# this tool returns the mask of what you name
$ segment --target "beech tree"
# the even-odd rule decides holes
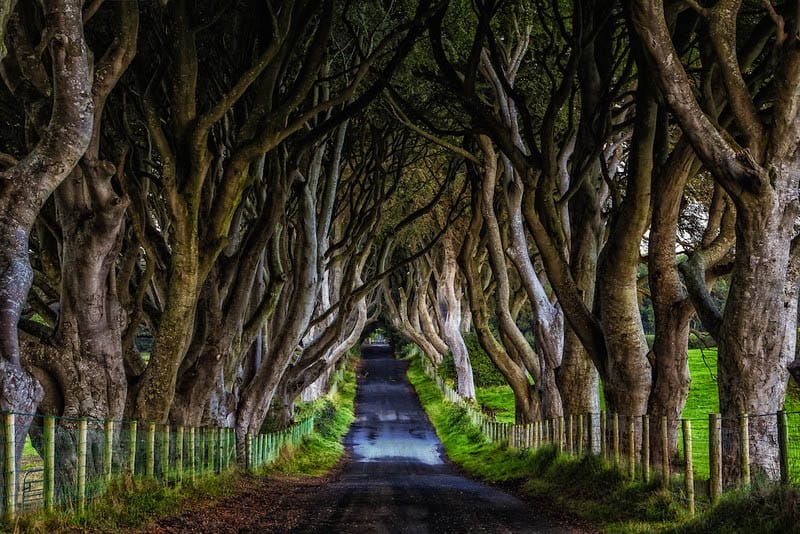
[[[251,169],[263,156],[279,149],[292,136],[306,135],[306,143],[318,143],[336,124],[365,106],[385,82],[379,77],[357,98],[355,93],[373,68],[385,68],[387,77],[412,44],[428,11],[423,1],[407,24],[386,28],[371,49],[360,49],[355,64],[338,65],[349,74],[344,77],[328,70],[327,52],[335,22],[334,2],[297,2],[280,6],[269,2],[261,7],[246,5],[225,20],[221,10],[203,10],[188,1],[170,2],[153,20],[157,41],[166,37],[170,68],[158,70],[159,83],[142,78],[137,98],[157,162],[169,231],[166,235],[169,275],[163,295],[151,358],[130,396],[130,414],[146,420],[165,420],[172,403],[179,371],[192,338],[195,314],[203,286],[231,235],[233,221],[254,179]],[[214,46],[232,34],[253,36],[255,50],[242,38],[235,42],[249,50],[240,50],[224,72],[226,79],[218,80],[208,75],[218,71],[202,67],[215,56],[199,54],[201,47]],[[273,178],[286,191],[300,185],[309,169],[294,164]],[[310,215],[316,190],[298,194],[300,210]],[[252,26],[252,9],[259,9],[269,23],[265,28]],[[332,75],[343,83],[318,91],[319,78]],[[314,221],[308,220],[308,229],[298,233],[300,239],[310,238]],[[221,24],[225,31],[209,34],[208,27]],[[317,256],[307,256],[316,274]],[[307,289],[313,293],[314,280],[307,278]],[[303,315],[311,312],[303,306],[296,313]],[[394,45],[395,51],[385,57],[384,52]],[[298,282],[303,279],[304,271],[296,272]],[[319,130],[309,133],[302,131],[310,126]]]
[[[674,115],[704,165],[731,198],[736,208],[736,239],[730,289],[724,312],[720,312],[699,285],[700,298],[694,298],[695,305],[719,343],[718,374],[721,411],[725,428],[734,424],[739,413],[774,413],[782,408],[788,377],[788,365],[795,357],[797,288],[796,271],[789,268],[797,247],[793,247],[797,215],[800,125],[798,114],[800,99],[800,52],[796,40],[797,19],[787,17],[767,2],[764,17],[770,26],[742,22],[742,2],[720,2],[708,8],[692,4],[703,20],[703,32],[712,43],[714,67],[718,72],[733,121],[727,126],[713,121],[699,102],[685,68],[675,48],[667,21],[673,19],[675,7],[656,0],[633,1],[629,8],[643,47],[651,58],[655,76]],[[759,31],[766,31],[775,62],[768,63],[763,85],[749,86],[738,52],[740,40],[760,38]],[[771,479],[777,476],[773,418],[756,418],[751,425],[751,463]],[[725,483],[730,484],[737,480],[739,442],[732,438],[724,442]],[[769,99],[763,105],[758,99],[761,87],[769,92]]]
[[[31,20],[38,6],[24,2],[3,3],[10,10],[3,13],[1,35],[8,53],[3,59],[2,75],[7,88],[26,109],[29,146],[20,146],[20,155],[3,154],[4,169],[0,176],[0,311],[0,409],[33,414],[44,394],[42,386],[22,367],[17,327],[34,274],[28,257],[30,233],[37,217],[48,197],[71,173],[89,145],[94,117],[91,69],[83,29],[81,2],[77,0],[49,0],[43,3],[44,26],[38,26]],[[32,418],[24,416],[18,418],[15,429],[18,459]],[[38,42],[43,47],[36,53]]]

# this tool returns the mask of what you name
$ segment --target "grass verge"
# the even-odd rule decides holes
[[[672,492],[661,490],[657,482],[646,484],[631,481],[622,473],[595,457],[576,458],[561,456],[554,447],[545,447],[534,452],[510,449],[503,444],[489,443],[477,428],[473,426],[464,410],[444,400],[434,382],[425,375],[418,358],[413,358],[408,374],[450,458],[472,475],[490,482],[508,484],[527,495],[548,503],[555,509],[590,522],[605,532],[614,533],[800,533],[800,488],[754,485],[749,491],[736,491],[725,494],[719,504],[694,517],[688,516],[681,503],[679,484]]]
[[[269,475],[277,474],[317,476],[325,474],[339,462],[344,452],[343,439],[354,419],[354,402],[356,390],[356,383],[354,365],[349,365],[336,394],[331,398],[322,399],[316,409],[315,432],[303,439],[293,450],[284,449],[277,461],[261,470],[259,474]]]
[[[125,477],[114,481],[106,494],[88,505],[86,511],[71,513],[63,511],[49,512],[41,511],[19,516],[13,524],[5,524],[0,527],[1,532],[27,532],[34,533],[67,532],[118,532],[139,527],[154,517],[175,513],[188,503],[201,500],[207,504],[212,503],[217,499],[236,494],[236,484],[242,476],[241,471],[234,471],[223,475],[204,477],[192,482],[185,482],[179,486],[168,487],[157,481]]]
[[[658,490],[656,486],[630,482],[619,472],[609,467],[599,459],[591,457],[577,459],[561,456],[552,446],[535,451],[509,449],[505,444],[489,443],[477,427],[471,424],[465,410],[444,400],[434,382],[425,375],[419,359],[415,358],[410,366],[408,375],[450,458],[472,475],[490,482],[510,484],[530,496],[547,501],[557,509],[590,522],[610,531],[623,532],[648,531],[639,529],[639,525],[646,524],[649,530],[662,529],[675,523],[680,516],[680,510],[672,501],[671,496]]]
[[[158,517],[179,513],[183,509],[196,506],[211,507],[217,500],[239,494],[244,486],[243,481],[247,476],[242,470],[236,469],[228,473],[216,476],[208,476],[176,486],[166,486],[159,481],[124,477],[114,481],[106,494],[89,504],[85,512],[73,513],[62,511],[49,513],[42,511],[22,515],[12,524],[0,523],[0,532],[21,532],[42,533],[76,531],[89,533],[134,531]],[[346,370],[344,379],[339,385],[337,393],[314,403],[316,416],[314,433],[304,438],[295,448],[284,448],[278,460],[271,465],[259,471],[258,475],[282,474],[308,476],[318,476],[326,473],[339,462],[344,452],[342,441],[354,418],[355,372],[352,363]]]

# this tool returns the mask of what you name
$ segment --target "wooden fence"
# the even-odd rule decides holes
[[[1,515],[4,520],[11,521],[21,512],[43,508],[47,510],[62,509],[84,510],[89,502],[105,493],[114,479],[123,477],[156,480],[168,485],[176,485],[198,477],[225,473],[237,466],[237,438],[232,428],[180,426],[132,421],[74,419],[6,412],[0,412],[0,446],[2,450],[0,497]],[[303,438],[314,431],[315,417],[311,416],[280,431],[248,434],[244,441],[244,468],[252,471],[274,462],[284,448],[296,446]],[[21,443],[14,437],[18,417],[35,418],[29,439]],[[333,395],[344,376],[343,367],[333,375],[328,395]]]
[[[437,374],[429,362],[423,360],[423,367],[447,400],[463,408],[473,424],[479,428],[489,441],[506,443],[510,448],[535,449],[544,446],[554,446],[563,454],[578,456],[589,454],[599,456],[626,473],[630,478],[648,482],[656,475],[665,488],[679,479],[688,510],[694,514],[697,492],[705,494],[711,503],[716,503],[723,491],[723,448],[726,443],[739,445],[735,455],[739,463],[733,471],[738,475],[737,487],[751,485],[751,451],[762,445],[758,440],[777,444],[777,475],[781,483],[797,482],[800,478],[800,413],[742,414],[734,421],[728,421],[723,432],[722,416],[716,413],[709,414],[707,419],[684,419],[674,422],[664,417],[653,422],[648,415],[626,416],[608,412],[578,414],[522,425],[495,421],[463,398]],[[658,450],[668,450],[670,427],[677,426],[678,444],[676,455],[660,455],[656,464],[651,446],[657,436]],[[768,435],[755,438],[750,430],[756,424],[770,428]]]

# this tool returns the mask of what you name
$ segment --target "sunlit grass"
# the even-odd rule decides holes
[[[513,392],[509,386],[493,386],[489,387],[477,388],[476,393],[477,401],[479,404],[488,408],[494,412],[496,420],[502,422],[514,422],[515,414],[515,402]]]
[[[326,473],[338,463],[344,453],[343,439],[354,419],[354,403],[356,388],[355,372],[351,366],[346,372],[344,379],[332,399],[324,399],[315,403],[315,425],[313,434],[306,437],[293,449],[286,449],[275,463],[264,468],[263,474],[277,473],[299,475],[318,476]]]
[[[563,510],[619,532],[637,532],[633,525],[646,525],[646,529],[638,531],[647,533],[670,525],[680,517],[681,511],[669,495],[659,491],[655,484],[631,483],[625,475],[609,467],[601,460],[594,457],[572,458],[559,455],[554,447],[545,447],[534,452],[512,449],[501,443],[490,443],[471,422],[464,409],[446,402],[436,386],[424,373],[417,358],[410,367],[408,375],[445,448],[449,458],[470,474],[487,481],[514,485],[527,494],[550,501],[555,509]]]

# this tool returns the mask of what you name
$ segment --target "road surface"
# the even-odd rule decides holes
[[[363,350],[356,401],[356,419],[345,439],[350,457],[335,475],[324,481],[276,481],[277,487],[266,481],[261,489],[252,489],[243,496],[222,503],[208,511],[183,515],[160,521],[154,530],[161,532],[283,532],[312,533],[351,532],[366,533],[417,533],[510,532],[549,533],[584,532],[538,513],[535,506],[499,489],[474,481],[462,475],[446,460],[442,446],[405,375],[407,363],[395,360],[391,348],[385,345],[371,345]]]

